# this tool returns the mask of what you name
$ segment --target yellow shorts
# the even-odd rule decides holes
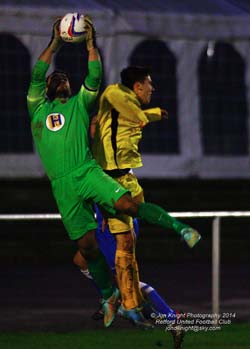
[[[133,198],[137,198],[138,203],[144,202],[143,190],[134,174],[129,172],[123,176],[114,179],[125,188],[130,191],[131,195]],[[131,230],[133,227],[133,218],[127,215],[121,214],[120,215],[116,215],[116,217],[114,218],[108,218],[108,223],[110,232],[114,234],[123,232]]]

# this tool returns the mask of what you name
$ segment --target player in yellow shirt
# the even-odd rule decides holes
[[[124,69],[121,73],[121,84],[109,85],[101,95],[98,115],[96,119],[96,127],[92,150],[95,158],[104,171],[118,182],[124,187],[129,190],[135,202],[140,205],[144,203],[144,199],[143,190],[132,170],[142,166],[142,161],[141,156],[138,150],[138,145],[142,137],[142,128],[151,122],[166,119],[168,115],[166,111],[160,108],[154,108],[142,110],[141,106],[150,103],[151,97],[154,90],[149,72],[146,68],[135,66],[131,66]],[[118,286],[121,292],[122,304],[118,311],[121,315],[130,319],[136,324],[140,324],[146,321],[143,317],[142,313],[138,311],[139,307],[143,305],[144,299],[139,287],[139,275],[135,252],[135,241],[132,218],[128,215],[120,214],[115,217],[108,216],[108,221],[109,229],[115,236],[117,244],[115,259]],[[186,241],[189,247],[193,247],[200,239],[198,232],[178,221],[169,215],[161,214],[160,219],[164,216],[164,222],[166,227],[173,229]],[[150,219],[153,211],[153,206],[151,206],[152,210],[148,207],[147,214]]]

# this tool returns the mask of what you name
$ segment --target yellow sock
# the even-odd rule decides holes
[[[139,286],[140,279],[139,278],[139,270],[135,254],[133,254],[134,258],[133,259],[133,274],[134,272],[133,281],[133,295],[134,301],[138,303],[140,305],[145,302],[143,295]]]
[[[133,253],[121,250],[116,250],[115,261],[117,280],[118,285],[121,293],[122,303],[125,309],[130,309],[134,308],[138,306],[138,302],[134,299],[133,292],[134,277],[133,262],[134,257]]]

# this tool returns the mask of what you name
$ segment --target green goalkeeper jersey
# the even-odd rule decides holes
[[[46,83],[46,75],[49,65],[42,61],[38,60],[33,69],[32,76],[27,98],[28,108],[31,120],[31,125],[34,141],[39,154],[47,174],[50,179],[55,179],[64,176],[92,159],[92,156],[89,147],[89,138],[88,134],[89,124],[89,112],[91,107],[96,99],[101,80],[102,72],[100,61],[92,61],[88,63],[89,72],[77,95],[70,97],[66,103],[62,103],[60,99],[56,99],[51,102],[47,100],[45,93]]]

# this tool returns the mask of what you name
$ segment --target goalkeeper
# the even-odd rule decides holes
[[[88,136],[90,110],[97,96],[102,76],[102,67],[96,44],[94,27],[90,18],[85,15],[86,41],[88,53],[88,73],[78,93],[72,97],[69,80],[66,73],[59,71],[55,71],[46,78],[46,74],[49,68],[55,53],[63,43],[59,34],[60,18],[54,23],[52,37],[49,44],[40,55],[33,69],[27,99],[28,109],[31,121],[32,133],[36,147],[46,172],[51,182],[52,189],[62,220],[70,239],[76,241],[78,249],[86,260],[92,276],[101,291],[103,300],[104,322],[105,327],[110,326],[114,319],[118,297],[118,291],[114,288],[107,263],[98,246],[95,236],[96,223],[92,207],[94,201],[111,214],[124,213],[133,216],[137,216],[149,222],[169,228],[169,216],[166,211],[155,205],[146,203],[140,204],[133,200],[128,191],[104,172],[93,158],[90,150]],[[176,220],[172,220],[172,227],[182,231],[186,226]]]

